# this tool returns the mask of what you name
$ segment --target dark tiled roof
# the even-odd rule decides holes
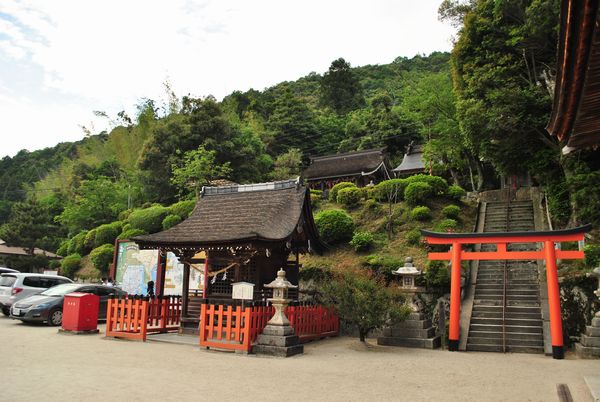
[[[307,188],[292,181],[223,187],[205,187],[191,216],[179,224],[167,230],[154,234],[137,236],[132,239],[141,245],[210,245],[258,240],[277,241],[287,239],[294,231],[305,211],[305,223],[314,226],[307,195]]]
[[[557,63],[557,71],[552,114],[546,130],[552,135],[557,136],[560,141],[568,147],[565,151],[600,145],[600,85],[600,21],[599,0],[563,0],[562,4]]]
[[[318,179],[360,175],[363,173],[367,173],[377,169],[386,159],[385,148],[375,149],[311,158],[311,165],[303,172],[303,177],[309,180],[314,180]]]
[[[425,171],[425,166],[423,160],[422,145],[411,145],[408,149],[406,154],[404,155],[402,163],[397,167],[393,171],[400,174],[417,173]]]

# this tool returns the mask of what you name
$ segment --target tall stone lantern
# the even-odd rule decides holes
[[[416,294],[424,292],[425,288],[416,286],[415,279],[422,274],[422,271],[418,269],[414,266],[412,257],[406,257],[404,266],[400,267],[391,273],[399,277],[399,287],[401,292],[407,294],[410,299],[410,304],[414,311],[420,310],[416,304]]]
[[[575,344],[577,354],[583,358],[600,358],[600,311],[595,313],[590,326],[586,326],[585,333],[581,334],[580,343]],[[600,267],[596,267],[592,272],[587,274],[587,276],[595,277],[598,281],[598,288],[594,292],[595,295],[600,298]]]
[[[297,354],[303,353],[303,345],[299,344],[298,336],[294,335],[294,330],[285,314],[285,308],[289,303],[287,296],[288,289],[298,288],[286,279],[285,271],[280,269],[275,280],[264,286],[273,290],[273,297],[267,300],[271,303],[275,310],[274,314],[265,327],[262,333],[258,336],[257,343],[253,349],[254,353],[283,357],[288,357]]]

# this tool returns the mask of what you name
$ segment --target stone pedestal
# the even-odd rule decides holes
[[[290,325],[283,326],[268,324],[264,329],[261,335],[258,336],[257,343],[253,348],[253,352],[259,354],[263,354],[280,357],[289,357],[294,355],[303,353],[303,345],[299,344],[298,337],[294,335],[293,329]]]
[[[580,343],[575,343],[576,351],[577,355],[583,358],[600,358],[600,317],[597,312],[596,316],[592,320],[592,325],[586,327],[585,333],[581,335]]]
[[[391,327],[383,329],[383,335],[377,339],[378,345],[395,346],[432,349],[440,347],[441,343],[441,337],[435,335],[435,329],[432,325],[431,320],[425,319],[424,314],[414,312],[406,320]]]

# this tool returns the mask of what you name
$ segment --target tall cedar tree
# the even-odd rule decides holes
[[[362,86],[351,70],[350,63],[346,62],[342,57],[332,62],[328,71],[324,75],[321,81],[321,104],[331,107],[337,114],[342,115],[364,106],[365,102]]]

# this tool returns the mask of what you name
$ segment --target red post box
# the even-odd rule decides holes
[[[97,330],[99,303],[99,297],[96,295],[85,293],[76,292],[65,295],[63,306],[62,329],[68,331],[92,331]]]

